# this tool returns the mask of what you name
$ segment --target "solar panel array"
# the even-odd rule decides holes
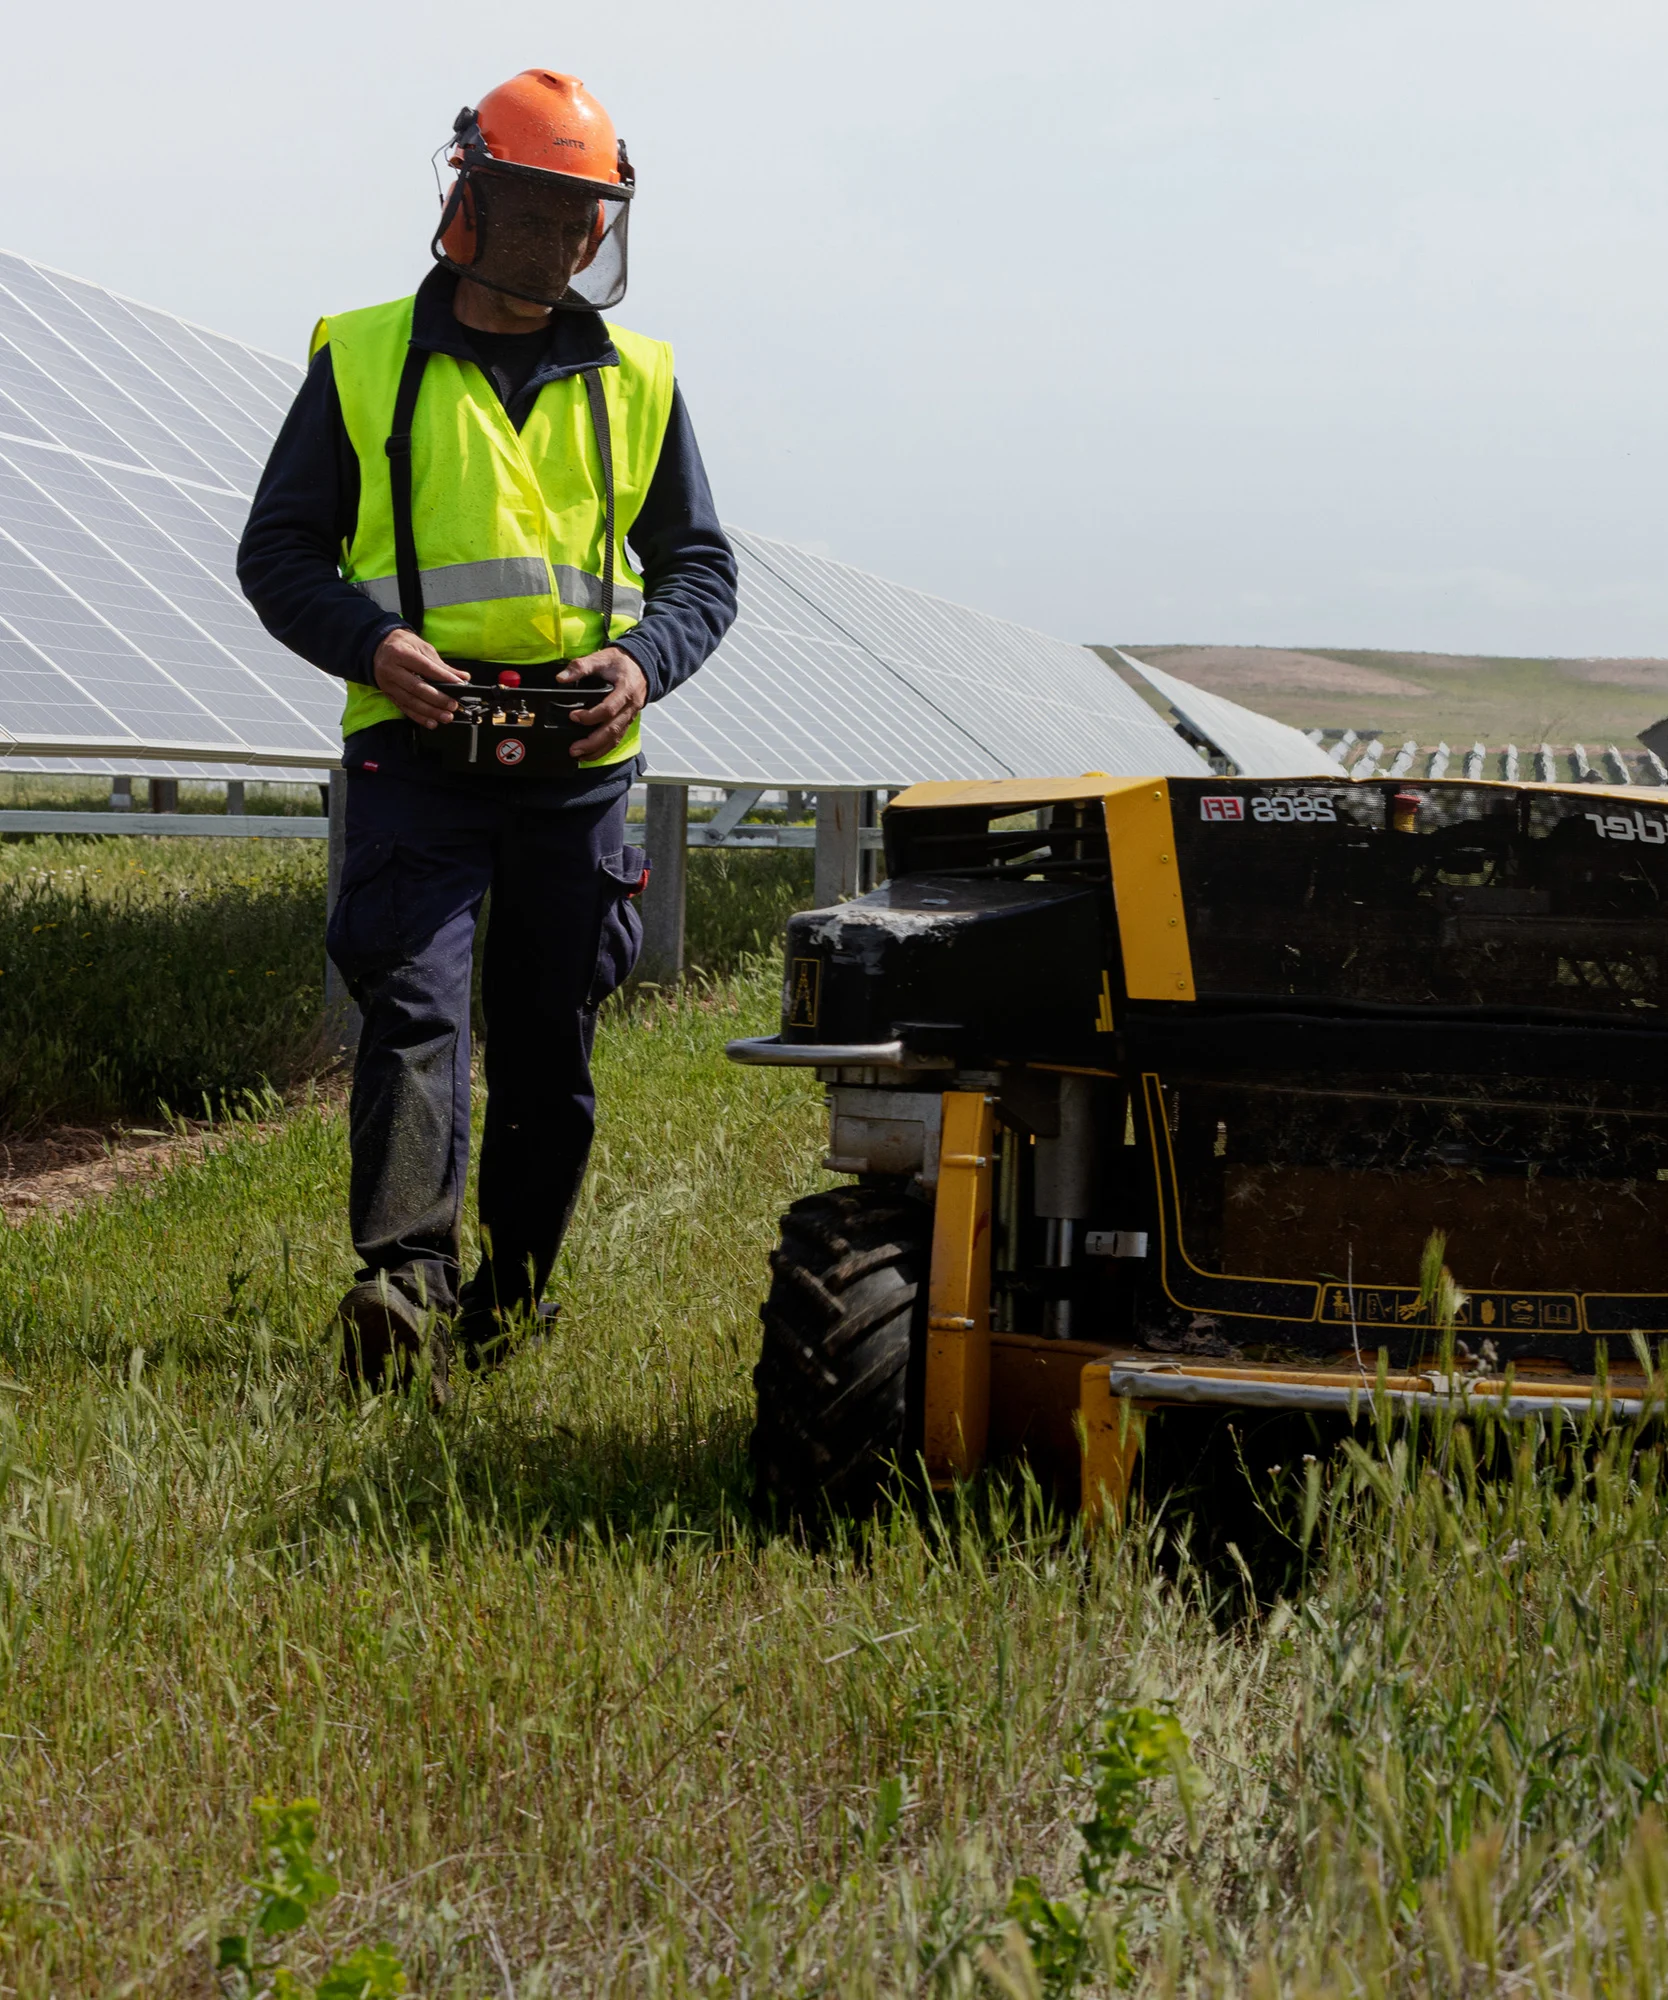
[[[0,769],[166,770],[184,775],[240,774],[256,763],[296,776],[337,756],[341,687],[270,640],[241,597],[234,574],[235,545],[269,444],[301,378],[301,368],[12,255],[0,253]],[[921,778],[1197,772],[1200,760],[1111,669],[1087,650],[738,530],[742,611],[735,627],[700,675],[653,710],[644,730],[656,776],[726,784],[896,786]]]
[[[1338,764],[1301,731],[1180,679],[1117,648],[1119,657],[1150,686],[1197,735],[1202,737],[1236,766],[1239,775],[1249,778],[1272,778],[1338,774]]]
[[[740,617],[718,651],[695,679],[656,706],[644,726],[652,773],[720,783],[804,786],[896,786],[924,779],[1073,775],[1092,769],[1118,775],[1199,773],[1201,761],[1134,691],[1088,649],[962,607],[774,540],[731,528],[741,572]]]
[[[340,690],[269,639],[240,595],[233,572],[236,543],[271,438],[301,378],[301,369],[80,281],[0,253],[0,748],[85,756],[215,758],[235,763],[328,759],[336,749]]]
[[[49,758],[0,755],[0,775],[48,778],[67,777],[157,777],[182,779],[189,782],[222,783],[232,779],[257,783],[295,783],[318,784],[326,774],[321,766],[286,766],[189,760],[83,757]]]

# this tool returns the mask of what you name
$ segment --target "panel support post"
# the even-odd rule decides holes
[[[114,776],[111,781],[110,810],[116,812],[128,812],[133,809],[132,776]]]
[[[149,809],[154,813],[173,813],[179,811],[179,779],[153,776],[149,781]]]
[[[350,1054],[356,1048],[362,1024],[360,1014],[337,967],[327,954],[324,969],[324,1030],[328,1047],[335,1053]],[[345,861],[347,790],[347,772],[336,768],[322,789],[325,793],[328,812],[326,915],[328,923],[338,899]]]
[[[641,902],[645,938],[637,972],[640,979],[667,987],[681,979],[684,965],[688,838],[688,787],[678,783],[650,783],[646,789],[644,840],[651,876]]]
[[[885,877],[884,852],[870,843],[862,848],[859,861],[859,874],[862,893],[872,891]],[[889,794],[885,789],[865,790],[861,795],[862,804],[861,821],[865,830],[878,830],[882,823],[882,814],[889,800]]]
[[[815,908],[826,908],[858,893],[860,870],[860,830],[864,793],[853,789],[828,789],[817,792],[815,862],[813,899]]]
[[[226,810],[228,815],[242,815],[245,810],[245,780],[228,780],[226,786]]]

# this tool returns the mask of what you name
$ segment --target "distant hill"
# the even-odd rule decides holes
[[[1639,730],[1668,715],[1668,658],[1594,659],[1507,658],[1328,648],[1309,649],[1126,643],[1125,650],[1185,680],[1300,727],[1411,738],[1428,745],[1443,739],[1459,748],[1480,739],[1484,743],[1634,745]],[[1115,665],[1111,647],[1093,648]]]

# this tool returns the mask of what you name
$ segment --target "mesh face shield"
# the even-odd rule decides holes
[[[431,245],[436,260],[457,274],[501,293],[558,309],[599,311],[611,308],[624,296],[627,280],[627,226],[633,186],[628,163],[622,159],[622,181],[617,185],[494,161],[483,163],[453,152],[456,177],[444,194],[441,218]]]

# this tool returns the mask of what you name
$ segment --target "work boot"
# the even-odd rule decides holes
[[[471,1370],[483,1372],[501,1367],[533,1331],[549,1331],[562,1309],[557,1301],[541,1301],[530,1316],[525,1306],[501,1307],[471,1298],[466,1287],[461,1310],[453,1325],[453,1340],[460,1359]]]
[[[431,1401],[439,1408],[447,1401],[449,1342],[437,1313],[418,1304],[383,1272],[354,1285],[339,1303],[336,1316],[343,1335],[342,1367],[345,1386],[350,1393],[377,1392],[413,1375],[425,1357],[428,1363]]]

